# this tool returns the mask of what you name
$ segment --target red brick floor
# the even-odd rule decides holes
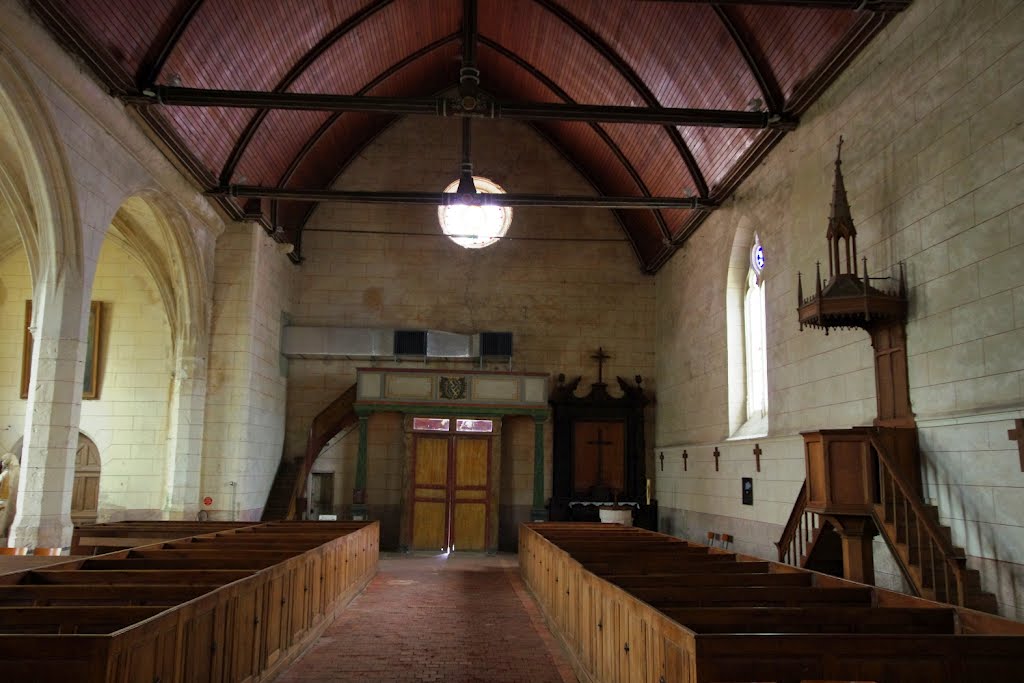
[[[473,683],[573,683],[577,680],[558,642],[546,627],[533,598],[521,581],[515,555],[452,554],[448,555],[382,555],[378,574],[306,653],[277,678],[277,683],[418,682]]]

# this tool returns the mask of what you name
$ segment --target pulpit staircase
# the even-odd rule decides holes
[[[966,550],[952,544],[950,527],[940,524],[938,507],[923,502],[913,486],[894,464],[883,445],[873,435],[869,441],[877,467],[877,489],[870,516],[916,596],[991,613],[997,613],[996,595],[982,590],[979,571],[966,568]],[[842,550],[827,515],[807,509],[806,481],[801,488],[780,540],[777,544],[780,562],[842,576]],[[836,567],[838,548],[838,572]]]
[[[348,432],[358,423],[358,416],[354,409],[357,392],[357,385],[353,384],[314,418],[308,433],[307,445],[304,456],[296,459],[292,462],[282,459],[263,514],[263,519],[295,519],[300,517],[303,506],[299,504],[305,492],[305,485],[316,459],[322,450],[331,440]]]
[[[289,502],[292,497],[303,459],[299,458],[291,460],[282,457],[264,508],[261,521],[271,521],[282,520],[287,517]]]

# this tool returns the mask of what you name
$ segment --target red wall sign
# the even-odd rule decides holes
[[[203,501],[204,505],[208,506],[212,504],[213,502],[213,498],[208,496],[203,499]]]

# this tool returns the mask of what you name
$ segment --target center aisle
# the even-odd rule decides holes
[[[382,683],[386,682],[505,683],[576,683],[576,678],[559,644],[546,627],[536,605],[521,581],[515,555],[452,554],[448,555],[382,555],[377,576],[303,656],[277,678],[278,683]]]

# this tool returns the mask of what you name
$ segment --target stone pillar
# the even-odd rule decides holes
[[[535,417],[535,441],[534,464],[533,499],[531,514],[531,522],[547,521],[548,515],[544,505],[544,485],[545,481],[544,462],[544,425],[547,417]]]
[[[42,281],[36,288],[31,329],[34,338],[26,415],[16,516],[10,532],[9,545],[19,547],[65,547],[70,545],[73,530],[70,512],[81,404],[86,344],[82,341],[88,320],[88,300],[84,303],[80,284],[72,286],[67,279],[53,287]]]
[[[165,494],[163,518],[171,520],[194,520],[199,510],[200,481],[206,394],[206,359],[199,357],[179,357],[173,381],[169,410],[169,420],[165,476]]]
[[[368,453],[368,424],[369,416],[359,415],[359,438],[352,509],[353,518],[365,519],[367,515],[366,500],[367,467]]]
[[[874,585],[873,537],[878,533],[870,517],[847,515],[830,518],[841,539],[843,555],[843,578],[868,585]]]

